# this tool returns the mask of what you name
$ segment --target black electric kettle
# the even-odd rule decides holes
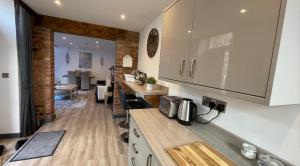
[[[197,113],[197,106],[193,101],[192,99],[184,98],[183,98],[180,104],[177,116],[177,120],[180,124],[187,125],[192,125],[192,124],[196,117]]]

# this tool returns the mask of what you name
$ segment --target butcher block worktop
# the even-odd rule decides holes
[[[205,143],[203,142],[196,142],[194,143],[180,146],[173,148],[167,149],[168,154],[169,153],[179,166],[214,166],[218,165],[223,166],[234,166],[234,164],[230,161],[224,157],[217,151],[213,149]]]

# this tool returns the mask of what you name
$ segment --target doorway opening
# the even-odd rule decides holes
[[[96,101],[100,102],[104,101],[107,94],[113,94],[112,92],[113,88],[111,83],[113,78],[113,72],[111,72],[115,65],[116,45],[115,41],[101,39],[76,35],[56,32],[54,32],[54,66],[55,90],[54,94],[55,108],[55,112],[63,109],[84,108],[87,102],[88,94],[95,92]],[[109,97],[112,102],[112,95]]]

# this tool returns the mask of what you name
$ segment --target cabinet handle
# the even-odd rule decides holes
[[[131,160],[133,166],[136,166],[135,159],[136,158],[132,157]]]
[[[134,144],[133,142],[132,147],[133,149],[136,154],[138,154],[138,150],[137,150],[135,142]]]
[[[180,67],[179,71],[179,75],[182,75],[182,69],[183,63],[183,59],[181,59]]]
[[[134,130],[134,135],[138,138],[141,136],[139,135],[136,128],[134,128],[133,132]]]
[[[189,76],[192,77],[194,72],[194,66],[196,59],[193,58],[191,61],[190,69],[189,72]]]
[[[180,75],[182,76],[184,71],[184,67],[185,59],[181,59],[180,67],[179,74]]]
[[[150,153],[147,158],[147,162],[146,166],[151,166],[152,164],[152,155]]]

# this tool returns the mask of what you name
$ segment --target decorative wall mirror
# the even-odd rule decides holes
[[[100,61],[101,66],[103,67],[104,63],[104,59],[103,56],[101,56]]]
[[[124,56],[123,59],[123,65],[121,66],[126,67],[130,67],[131,69],[132,65],[132,62],[133,58],[128,54]]]
[[[67,51],[65,58],[65,61],[67,65],[68,65],[70,61],[70,57],[69,52],[71,49],[72,48],[68,48]]]
[[[70,58],[68,50],[65,57],[66,64],[68,65],[70,61]]]
[[[153,28],[150,32],[148,37],[147,44],[147,51],[148,55],[150,58],[154,57],[158,48],[159,40],[159,33],[157,29],[155,28]]]

